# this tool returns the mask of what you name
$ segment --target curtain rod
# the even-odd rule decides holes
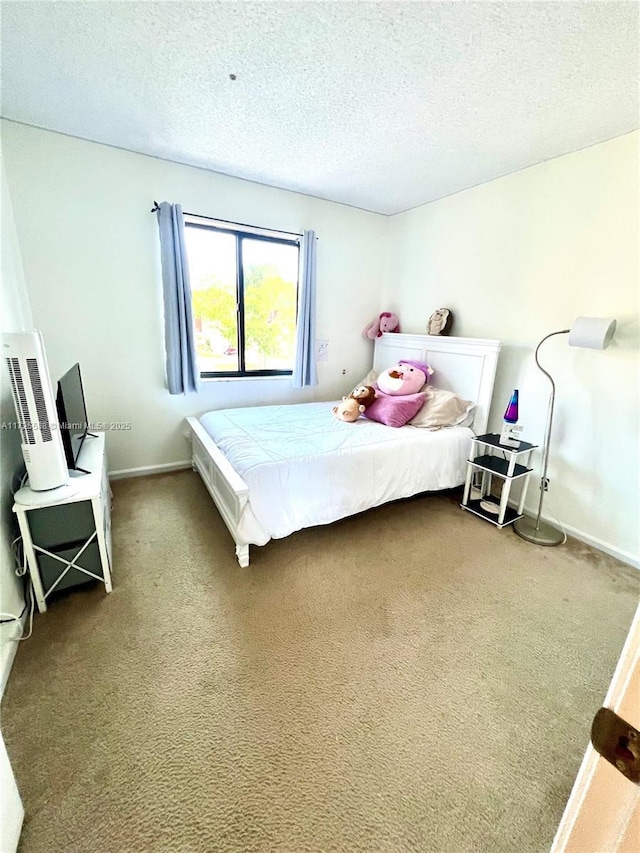
[[[293,232],[287,232],[277,229],[267,228],[263,228],[260,226],[250,225],[233,221],[221,219],[222,218],[204,216],[200,214],[194,214],[184,211],[183,212],[183,216],[192,216],[197,218],[206,219],[249,229],[255,229],[273,232],[296,237],[302,237],[303,233]],[[154,213],[161,207],[154,199],[153,206],[150,212]]]

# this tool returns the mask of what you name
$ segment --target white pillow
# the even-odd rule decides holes
[[[377,380],[378,376],[378,372],[372,369],[362,380],[353,387],[358,387],[362,385],[366,385],[373,386]]]
[[[445,427],[461,425],[469,426],[473,420],[473,410],[476,406],[473,402],[465,400],[454,393],[443,389],[427,386],[424,390],[427,395],[425,402],[419,412],[409,421],[409,425],[435,430]]]
[[[472,428],[475,416],[475,406],[473,403],[467,415],[458,423],[454,426],[467,427]]]

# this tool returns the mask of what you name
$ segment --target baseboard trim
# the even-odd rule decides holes
[[[134,477],[144,476],[188,469],[192,468],[191,460],[172,463],[167,463],[128,469],[122,469],[109,472],[109,479],[120,479]]]
[[[640,559],[631,553],[623,550],[569,525],[561,522],[562,528],[571,536],[627,564],[637,569],[640,569]],[[546,519],[552,523],[554,523],[554,519]]]
[[[567,524],[553,516],[549,516],[542,514],[542,520],[562,529],[570,536],[625,563],[636,569],[640,569],[640,558],[633,554],[595,537],[579,529]],[[525,506],[525,512],[535,517],[536,513],[535,509],[529,511]],[[509,501],[510,506],[517,509],[517,502],[513,501]]]
[[[0,648],[0,700],[2,699],[4,692],[17,651],[19,643],[19,640],[6,639]],[[26,611],[19,621],[21,621],[23,633],[28,615]],[[0,629],[7,630],[12,623],[4,623]]]

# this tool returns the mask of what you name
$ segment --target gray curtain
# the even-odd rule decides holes
[[[157,209],[157,215],[160,237],[164,303],[166,367],[167,383],[170,394],[181,394],[198,391],[200,386],[199,371],[196,358],[191,299],[191,292],[185,243],[183,215],[181,205],[162,202]]]
[[[315,335],[316,322],[315,315],[316,291],[316,236],[314,231],[304,231],[300,247],[300,257],[298,311],[296,330],[296,351],[292,382],[294,387],[299,388],[318,385],[316,368]]]

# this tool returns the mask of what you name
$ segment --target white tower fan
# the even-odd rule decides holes
[[[28,477],[28,484],[13,495],[18,504],[33,506],[51,504],[68,499],[78,491],[69,484],[68,469],[59,428],[57,413],[46,360],[42,338],[38,331],[2,334],[3,353],[9,376],[21,438],[21,447]]]

